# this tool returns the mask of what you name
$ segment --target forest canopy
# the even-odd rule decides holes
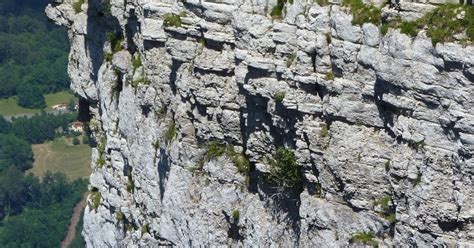
[[[0,98],[4,98],[19,95],[19,106],[34,108],[45,108],[44,99],[39,93],[43,94],[60,91],[68,88],[69,82],[67,71],[68,51],[69,47],[67,37],[66,30],[50,23],[44,13],[44,9],[48,1],[42,0],[0,0]]]

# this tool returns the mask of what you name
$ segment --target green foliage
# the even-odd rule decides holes
[[[33,160],[33,155],[32,150],[30,144],[23,140],[18,138],[15,136],[10,134],[6,135],[4,134],[0,134],[0,171],[4,170],[11,166],[13,166],[21,171],[25,171],[31,168]]]
[[[215,159],[224,155],[231,159],[234,164],[237,168],[238,172],[246,175],[249,173],[250,165],[249,161],[245,154],[236,152],[234,146],[228,145],[214,141],[210,141],[207,146],[207,150],[203,158],[198,163],[197,169],[201,170],[204,165],[204,163],[210,161],[211,159]]]
[[[382,35],[386,35],[388,32],[388,30],[390,26],[388,23],[383,23],[380,28],[380,31]]]
[[[328,71],[325,76],[325,80],[331,81],[334,80],[335,77],[333,71],[331,70],[332,71]]]
[[[404,21],[400,23],[400,29],[401,33],[403,33],[408,35],[412,37],[414,37],[416,36],[418,32],[417,27],[417,22]]]
[[[285,96],[285,92],[281,91],[277,91],[279,92],[276,92],[274,98],[275,96],[275,101],[277,102],[281,102],[283,101]]]
[[[414,186],[416,186],[421,183],[421,181],[422,173],[420,172],[418,172],[417,176],[414,182]]]
[[[182,25],[181,15],[179,15],[172,13],[168,13],[164,15],[164,20],[163,25],[166,27],[181,27]]]
[[[381,10],[375,6],[371,5],[368,5],[364,4],[362,0],[343,0],[343,6],[345,6],[350,7],[353,15],[352,25],[361,25],[365,23],[372,23],[378,26],[381,22]]]
[[[291,67],[291,66],[294,62],[295,61],[297,56],[296,52],[294,52],[291,54],[290,55],[287,61],[286,60],[286,65],[288,68]]]
[[[141,229],[141,233],[142,235],[146,233],[149,233],[149,226],[150,225],[146,224],[142,226]]]
[[[82,8],[81,8],[82,6],[85,2],[85,0],[79,0],[73,4],[73,8],[76,14],[80,13],[81,11],[82,13]]]
[[[116,220],[120,222],[124,221],[125,220],[125,216],[123,212],[119,211],[120,212],[117,212],[116,216]]]
[[[274,159],[269,159],[270,170],[267,176],[268,181],[282,187],[292,188],[298,191],[302,190],[302,177],[300,167],[297,163],[296,158],[293,151],[285,147],[281,147],[277,149]]]
[[[283,10],[285,6],[288,1],[286,0],[277,0],[277,4],[273,7],[270,13],[270,16],[274,19],[282,19],[283,15]]]
[[[68,182],[64,174],[60,174],[46,173],[41,181],[37,178],[30,175],[25,177],[21,172],[12,167],[8,171],[0,172],[0,247],[58,247],[65,235],[69,224],[70,216],[76,203],[81,199],[83,194],[86,190],[86,182],[82,180],[78,180],[73,182]]]
[[[332,36],[330,32],[329,32],[325,33],[325,35],[327,44],[331,44],[332,40]]]
[[[116,32],[107,32],[106,37],[107,35],[107,39],[111,45],[112,55],[116,53],[117,52],[122,50],[122,43],[124,39],[123,38],[121,34]],[[107,60],[107,57],[106,58]]]
[[[74,137],[72,141],[73,145],[79,145],[80,144],[80,140],[76,137]]]
[[[433,45],[434,45],[440,42],[449,42],[454,41],[454,35],[461,33],[465,30],[467,37],[467,41],[472,42],[474,41],[474,6],[465,5],[445,4],[446,5],[441,5],[427,13],[421,18],[415,21],[403,21],[399,18],[383,25],[382,27],[388,29],[388,27],[396,28],[400,28],[402,33],[406,34],[412,37],[416,36],[421,29],[426,28],[427,30],[427,34],[432,40]],[[464,16],[459,14],[464,11]]]
[[[427,34],[432,40],[433,44],[440,42],[452,41],[454,40],[453,36],[458,33],[460,33],[467,29],[469,31],[474,28],[474,6],[463,6],[451,4],[445,4],[447,5],[442,5],[427,13],[419,22],[427,26],[428,27]],[[456,17],[463,11],[465,12],[464,18],[460,19]],[[469,36],[470,41],[474,41],[474,36]],[[469,32],[465,32],[468,34],[469,35]]]
[[[326,125],[325,125],[321,127],[320,132],[320,136],[323,137],[323,138],[328,136],[329,132],[329,131]]]
[[[316,0],[317,4],[321,6],[325,6],[329,5],[329,0]]]
[[[113,53],[106,52],[104,55],[104,57],[105,61],[110,62],[112,61],[113,57]]]
[[[39,144],[44,142],[48,140],[53,140],[57,135],[57,130],[58,128],[63,130],[63,132],[68,130],[68,124],[73,121],[78,117],[76,113],[54,115],[56,114],[48,114],[43,112],[43,113],[35,115],[29,118],[23,117],[13,119],[11,126],[11,133],[18,137],[23,139],[33,144]]]
[[[101,194],[98,190],[97,188],[93,188],[90,194],[90,198],[92,203],[91,207],[92,209],[96,209],[100,206],[101,198]]]
[[[378,247],[378,242],[374,240],[375,237],[373,232],[360,232],[352,235],[349,241],[351,243],[357,243],[371,246],[376,247]]]
[[[177,131],[176,124],[173,120],[173,122],[171,122],[166,131],[164,135],[164,140],[165,138],[166,143],[170,143],[177,135]]]
[[[156,150],[158,150],[160,147],[160,142],[161,141],[157,140],[156,141],[152,143],[153,148]]]
[[[142,66],[142,63],[140,55],[139,54],[134,56],[133,55],[132,59],[133,75],[137,69]]]
[[[390,169],[390,166],[391,160],[387,160],[384,164],[385,168],[385,170],[387,173]]]
[[[390,202],[391,204],[392,198],[389,196],[387,195],[375,201],[375,205],[379,205],[381,207],[382,211],[381,216],[387,220],[392,223],[396,221],[396,217],[394,209],[390,207]]]
[[[24,86],[19,89],[18,96],[18,102],[17,100],[18,105],[25,108],[36,109],[42,109],[46,108],[46,104],[45,99],[38,87],[32,86]]]
[[[234,222],[238,222],[240,218],[240,211],[237,209],[232,212],[232,217],[234,221]]]
[[[44,10],[49,1],[43,0],[34,1],[30,0],[15,1],[11,0],[2,0],[0,6],[0,98],[5,98],[16,95],[21,94],[23,90],[35,89],[36,93],[28,92],[22,95],[26,96],[30,95],[36,97],[40,94],[60,91],[69,88],[69,78],[67,74],[67,68],[69,44],[66,29],[53,26],[47,20]],[[35,98],[34,104],[22,103],[23,106],[32,106],[36,105],[41,107],[43,100]]]

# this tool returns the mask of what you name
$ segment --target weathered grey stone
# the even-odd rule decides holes
[[[347,8],[333,4],[324,7],[298,0],[285,6],[282,20],[272,20],[269,15],[277,0],[240,1],[230,0],[208,1],[111,1],[111,16],[103,18],[96,15],[102,1],[90,0],[77,15],[70,0],[47,7],[47,14],[53,21],[68,28],[71,45],[68,71],[71,78],[71,88],[90,103],[90,126],[96,141],[104,143],[93,149],[91,187],[101,193],[98,209],[92,209],[92,198],[85,212],[83,233],[88,247],[143,247],[170,246],[293,247],[358,246],[349,242],[353,234],[372,231],[379,246],[426,246],[473,247],[474,189],[473,185],[474,147],[474,47],[452,43],[438,44],[434,47],[423,30],[414,39],[393,28],[383,38],[374,24],[352,25],[352,17]],[[295,194],[268,182],[265,175],[271,170],[270,159],[281,145],[293,150],[302,176],[302,191]],[[384,17],[413,19],[432,9],[431,5],[403,2],[401,12],[384,7]],[[104,59],[105,52],[112,52],[104,34],[111,31],[123,33],[123,51],[116,51],[111,62]],[[165,16],[170,13],[180,15],[182,27],[163,27]],[[225,150],[223,156],[214,156],[207,151],[212,140]],[[244,160],[242,153],[249,159],[251,171],[246,173],[234,163]],[[132,65],[132,56],[141,60],[142,66]],[[126,220],[116,219],[121,212]]]

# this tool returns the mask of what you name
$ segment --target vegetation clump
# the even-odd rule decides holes
[[[240,218],[240,211],[237,209],[232,212],[232,217],[234,220],[234,222],[238,222]]]
[[[316,0],[317,4],[321,6],[325,6],[329,5],[329,0]]]
[[[286,60],[286,65],[288,68],[291,67],[291,66],[294,62],[295,61],[297,56],[296,52],[294,52],[291,54],[290,55],[287,61]]]
[[[295,155],[293,151],[285,147],[281,147],[277,149],[274,159],[269,160],[270,169],[268,174],[266,178],[270,182],[276,184],[281,187],[288,188],[292,188],[298,190],[302,190],[302,177],[300,167],[297,163]]]
[[[283,10],[287,2],[288,3],[293,4],[293,0],[277,0],[277,4],[273,7],[270,13],[270,16],[274,19],[282,19],[283,15]]]
[[[240,153],[235,150],[234,146],[223,144],[216,141],[211,141],[207,146],[207,150],[203,158],[199,162],[197,169],[202,169],[204,163],[210,161],[211,159],[215,159],[224,155],[231,159],[234,164],[237,168],[238,172],[246,175],[249,171],[250,167],[248,159],[244,153]]]
[[[180,27],[182,26],[182,22],[181,17],[184,17],[185,15],[184,13],[178,14],[171,13],[167,13],[166,15],[165,13],[163,25],[166,27]]]
[[[381,22],[381,9],[373,5],[368,5],[364,4],[362,0],[343,0],[343,6],[350,7],[351,11],[352,11],[353,17],[352,24],[355,25],[361,25],[365,23],[372,23],[378,26]]]
[[[115,32],[109,32],[106,34],[107,38],[107,39],[110,43],[111,47],[112,55],[121,50],[122,50],[122,43],[124,39],[123,38],[121,35]]]
[[[76,14],[80,13],[82,10],[82,6],[85,2],[85,0],[79,0],[73,4],[73,8]]]
[[[176,123],[173,121],[168,127],[168,128],[164,135],[164,140],[165,138],[166,143],[169,143],[176,137],[177,133]]]
[[[374,240],[375,237],[373,232],[369,231],[371,232],[362,232],[356,233],[352,235],[349,241],[351,243],[357,243],[371,246],[376,247],[378,247],[378,242]]]
[[[93,188],[91,191],[90,196],[90,200],[91,198],[92,206],[91,204],[92,209],[97,209],[100,205],[101,199],[101,195],[97,188]]]
[[[465,5],[467,6],[452,4],[444,4],[427,13],[420,19],[413,21],[402,21],[401,18],[397,18],[387,23],[383,23],[381,31],[383,35],[387,32],[389,27],[396,28],[400,28],[401,32],[415,38],[420,30],[426,28],[427,32],[427,36],[431,38],[434,45],[440,42],[451,42],[455,40],[454,36],[465,31],[466,37],[467,35],[466,41],[470,42],[474,42],[474,6]]]
[[[325,79],[329,81],[335,80],[334,79],[335,77],[333,71],[332,73],[332,69],[331,71],[327,72],[325,76]]]
[[[142,63],[140,55],[134,55],[136,56],[132,56],[132,62],[133,74],[135,74],[136,70],[143,65],[142,64]]]
[[[275,96],[275,101],[278,102],[282,102],[284,100],[285,96],[285,92],[281,91],[277,91],[279,92],[276,92],[274,98]]]
[[[391,197],[387,195],[378,200],[375,201],[375,205],[381,206],[380,207],[382,211],[381,214],[381,216],[390,222],[393,223],[396,221],[396,217],[394,209],[390,206],[390,201],[391,203],[392,199]]]

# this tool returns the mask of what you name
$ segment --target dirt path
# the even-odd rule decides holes
[[[62,242],[61,244],[61,248],[68,248],[71,243],[74,240],[76,232],[76,228],[81,216],[81,214],[85,207],[87,203],[87,198],[85,195],[82,200],[78,203],[76,205],[73,212],[68,230],[68,232],[65,238]]]

